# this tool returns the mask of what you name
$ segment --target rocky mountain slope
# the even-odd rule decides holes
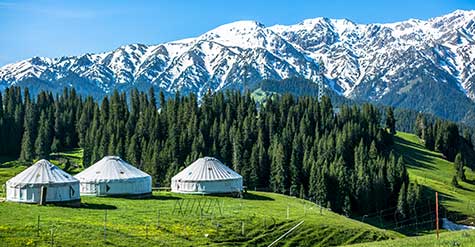
[[[309,19],[294,25],[279,25],[267,27],[255,21],[240,21],[220,26],[197,37],[155,45],[130,44],[109,52],[57,58],[47,58],[37,57],[0,67],[0,89],[13,85],[27,86],[34,92],[44,89],[57,91],[65,87],[75,87],[80,93],[100,97],[114,90],[127,91],[134,87],[144,90],[153,86],[156,91],[162,91],[171,96],[178,90],[182,93],[196,93],[199,97],[209,90],[215,91],[229,89],[254,90],[263,79],[279,80],[294,77],[314,80],[318,77],[319,61],[323,61],[326,87],[347,98],[375,102],[424,111],[457,121],[475,121],[475,11],[459,11],[425,21],[412,19],[400,22],[384,24],[357,24],[345,19],[338,20],[325,18]]]

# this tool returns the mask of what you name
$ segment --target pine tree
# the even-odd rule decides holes
[[[429,124],[425,132],[425,137],[424,141],[425,145],[426,148],[432,151],[434,151],[435,145],[435,140],[433,128],[432,124]]]
[[[463,160],[461,153],[459,153],[455,156],[455,160],[454,162],[456,173],[456,177],[462,181],[466,181],[466,179]]]
[[[35,153],[34,144],[36,137],[35,135],[37,127],[36,109],[32,103],[28,103],[26,107],[26,111],[24,123],[24,128],[25,130],[23,135],[20,156],[20,160],[25,161],[31,161],[35,157]]]
[[[270,170],[266,148],[266,144],[264,142],[264,135],[263,131],[259,131],[258,136],[257,142],[258,156],[258,163],[259,171],[258,169],[259,181],[259,185],[262,187],[268,187]]]
[[[407,201],[407,194],[406,183],[403,183],[403,184],[399,192],[397,207],[397,212],[404,220],[407,216],[407,208],[408,210]]]
[[[138,137],[134,134],[131,139],[127,150],[127,157],[126,155],[128,162],[130,162],[132,164],[138,164],[140,160],[140,153],[139,146],[140,148],[137,138]]]
[[[344,202],[342,211],[345,216],[349,217],[351,214],[351,203],[349,195],[345,195],[344,198]]]
[[[258,175],[259,163],[258,152],[258,145],[256,144],[254,145],[253,145],[250,158],[250,167],[249,176],[248,187],[253,188],[257,187],[259,178]]]
[[[48,121],[45,112],[42,112],[40,116],[39,123],[38,134],[35,142],[36,152],[38,158],[45,158],[49,155],[50,151],[50,147],[48,144]]]
[[[386,117],[386,127],[389,131],[390,134],[394,135],[396,132],[396,121],[394,117],[393,107],[389,107],[387,108]]]
[[[298,189],[301,183],[301,162],[302,164],[301,157],[302,143],[300,142],[300,138],[296,137],[293,142],[291,155],[290,162],[290,184],[291,182],[290,191],[290,195],[293,196],[297,196],[299,192]]]
[[[241,143],[242,139],[242,138],[239,132],[238,132],[234,135],[236,135],[233,139],[233,146],[232,144],[233,150],[233,156],[232,161],[233,167],[236,172],[240,173],[242,168],[242,164],[244,163],[243,158],[243,147]]]
[[[283,145],[278,142],[277,138],[274,138],[270,153],[271,153],[271,168],[270,183],[271,189],[275,192],[282,193],[286,192],[285,186],[286,182],[285,179],[284,162],[284,152]]]
[[[61,150],[61,146],[59,141],[55,136],[54,138],[50,148],[51,152],[56,153],[54,152],[59,152]]]
[[[419,138],[424,139],[425,139],[426,120],[422,113],[419,113],[416,118],[415,128],[414,132]]]

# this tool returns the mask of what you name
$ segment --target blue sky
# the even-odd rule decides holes
[[[307,18],[323,17],[336,18],[346,18],[358,23],[383,23],[404,20],[410,18],[426,19],[448,13],[458,9],[475,9],[475,0],[363,0],[358,1],[348,0],[238,0],[233,1],[217,0],[187,0],[125,1],[116,0],[112,1],[48,1],[42,0],[26,1],[0,0],[0,66],[34,56],[55,57],[65,55],[76,55],[88,52],[99,52],[111,50],[125,44],[135,43],[152,44],[195,36],[222,24],[238,20],[256,20],[268,26],[275,24],[293,24]]]

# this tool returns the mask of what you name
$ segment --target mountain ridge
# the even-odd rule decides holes
[[[399,22],[379,24],[358,24],[346,19],[331,19],[322,17],[310,19],[291,25],[275,25],[267,27],[263,24],[252,20],[238,21],[222,25],[195,37],[153,45],[135,44],[125,45],[109,52],[52,58],[36,57],[0,67],[0,89],[13,85],[35,87],[34,81],[38,81],[38,90],[43,87],[54,88],[61,86],[75,87],[85,94],[104,95],[115,89],[124,90],[134,87],[145,88],[151,86],[172,96],[178,89],[182,94],[195,93],[200,97],[209,90],[214,91],[233,89],[241,90],[254,88],[264,79],[279,80],[296,77],[314,81],[318,78],[319,61],[323,62],[326,87],[347,98],[375,102],[429,112],[457,121],[469,121],[475,119],[475,17],[475,11],[458,10],[446,15],[425,20],[411,19]],[[462,105],[454,115],[442,105],[442,101],[450,101],[448,105]],[[77,78],[65,83],[66,78]]]

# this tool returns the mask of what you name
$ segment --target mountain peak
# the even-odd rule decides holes
[[[259,46],[260,41],[258,41],[262,36],[266,29],[266,28],[263,24],[256,21],[250,20],[242,20],[222,25],[215,28],[209,31],[202,35],[198,39],[200,40],[213,41],[221,44],[226,46],[230,46],[246,48]]]
[[[475,18],[475,10],[461,10],[459,9],[452,12],[442,16],[436,17],[429,19],[429,22],[434,22],[432,23],[443,21],[448,22],[452,22],[455,20],[465,20],[469,21],[474,19],[472,18]]]
[[[449,14],[428,20],[411,19],[394,23],[378,24],[357,24],[347,19],[313,18],[291,25],[278,25],[267,27],[261,23],[251,20],[238,21],[219,26],[199,36],[155,45],[130,44],[121,46],[113,51],[52,59],[37,57],[4,66],[0,70],[0,88],[14,85],[35,86],[39,89],[64,87],[62,78],[79,78],[70,83],[82,92],[102,96],[114,89],[128,91],[131,87],[148,88],[152,86],[170,95],[179,90],[183,93],[196,93],[199,97],[208,90],[243,89],[243,78],[248,78],[246,87],[251,88],[264,79],[279,80],[294,77],[315,80],[319,74],[317,62],[322,59],[324,63],[327,87],[346,97],[389,104],[396,101],[400,106],[413,107],[412,103],[420,100],[421,91],[410,91],[425,85],[430,92],[459,93],[458,101],[475,101],[475,67],[473,63],[475,56],[475,11],[458,10]],[[420,104],[416,110],[424,109],[433,106]],[[433,97],[431,101],[442,101]],[[412,92],[412,97],[405,97]],[[431,87],[439,87],[438,91]]]
[[[233,22],[222,25],[221,25],[209,31],[202,35],[202,37],[213,37],[220,36],[218,37],[229,35],[237,35],[244,34],[252,32],[256,32],[254,31],[265,28],[263,24],[256,21],[250,20],[243,20],[239,21]]]
[[[237,21],[221,25],[217,27],[210,31],[211,32],[225,31],[238,30],[253,29],[262,28],[266,28],[264,27],[266,26],[259,22],[252,20],[239,20],[241,21]]]

